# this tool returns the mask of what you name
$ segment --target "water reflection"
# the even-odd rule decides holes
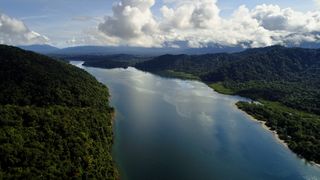
[[[247,179],[320,179],[320,173],[319,168],[307,164],[278,142],[270,132],[262,128],[260,124],[249,119],[247,115],[236,108],[234,103],[240,100],[247,100],[240,97],[222,95],[215,92],[201,82],[162,78],[151,74],[139,71],[133,68],[108,70],[95,68],[86,68],[82,67],[110,88],[112,99],[112,105],[116,107],[117,115],[115,127],[116,141],[114,148],[114,156],[120,168],[122,179],[139,180],[158,179],[162,180],[209,179]]]

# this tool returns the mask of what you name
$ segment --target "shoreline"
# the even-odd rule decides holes
[[[260,124],[263,129],[272,133],[273,136],[277,143],[278,143],[285,147],[293,153],[302,160],[309,164],[318,168],[320,168],[320,163],[317,163],[313,161],[309,161],[307,160],[302,156],[292,151],[289,147],[288,143],[281,139],[277,131],[275,130],[270,130],[272,129],[268,126],[267,126],[265,121],[262,121],[257,119],[251,115],[249,114],[245,111],[241,109],[237,106],[237,102],[232,105],[233,106],[239,110],[243,113],[252,121],[254,121]],[[209,85],[210,84],[204,82],[209,88],[213,89],[213,91],[217,92],[217,93],[229,96],[236,96],[236,94],[232,94],[226,93],[222,91],[217,90],[213,87]]]
[[[288,145],[285,141],[281,139],[277,131],[273,130],[271,130],[271,128],[267,126],[265,121],[262,121],[255,118],[243,110],[239,108],[235,103],[234,105],[235,107],[246,115],[248,118],[249,119],[257,123],[259,123],[262,128],[267,131],[271,132],[276,141],[280,144],[291,150]]]
[[[236,104],[233,104],[234,108],[235,107],[243,113],[252,121],[259,123],[262,128],[267,131],[271,132],[277,143],[281,144],[283,146],[289,150],[302,160],[315,167],[320,168],[320,164],[316,163],[312,161],[309,161],[304,158],[301,156],[297,154],[291,150],[286,142],[280,138],[278,132],[274,130],[271,130],[271,128],[267,126],[265,121],[262,121],[255,118],[251,115],[246,112],[238,107]]]

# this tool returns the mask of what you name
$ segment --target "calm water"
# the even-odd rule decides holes
[[[236,108],[234,104],[243,98],[218,94],[201,82],[163,78],[131,68],[126,70],[122,69],[107,70],[103,69],[82,67],[80,62],[72,62],[76,65],[85,69],[109,87],[112,96],[111,101],[117,112],[114,130],[115,134],[114,156],[121,172],[122,180],[212,180],[216,179],[231,180],[287,179],[291,180],[300,179],[320,179],[320,169],[303,161],[276,140],[273,134],[262,128],[259,123],[251,120],[247,115]]]

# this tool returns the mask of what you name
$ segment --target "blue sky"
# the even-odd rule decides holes
[[[23,22],[29,29],[47,37],[51,40],[49,43],[58,46],[70,46],[67,42],[75,38],[80,38],[85,33],[91,31],[105,21],[102,19],[106,16],[113,17],[112,5],[117,1],[107,0],[0,0],[0,13]],[[228,19],[241,5],[245,5],[250,10],[261,4],[272,4],[277,5],[282,8],[290,8],[295,11],[305,13],[309,11],[318,11],[319,9],[315,2],[317,0],[269,0],[219,0],[214,4],[219,8],[221,18]],[[174,9],[177,5],[177,0],[172,3],[168,2],[171,0],[158,0],[150,8],[155,19],[161,16],[161,9],[164,5]],[[126,39],[122,39],[116,42],[125,44]],[[107,31],[103,31],[105,34],[110,35]],[[86,44],[85,40],[79,44]],[[108,45],[108,41],[106,41],[105,45]],[[111,39],[110,42],[115,43]],[[185,2],[180,0],[181,3]]]

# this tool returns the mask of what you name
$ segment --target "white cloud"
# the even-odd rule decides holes
[[[320,8],[320,0],[314,0],[314,1],[319,8]]]
[[[158,29],[158,25],[155,20],[150,8],[154,5],[155,1],[153,0],[123,0],[113,5],[113,16],[107,16],[104,23],[99,24],[99,30],[109,36],[118,39],[120,43],[127,43],[135,45],[157,45],[157,37],[153,36],[159,34]]]
[[[200,47],[207,46],[211,44],[234,45],[247,45],[253,47],[265,46],[277,44],[297,44],[305,42],[320,42],[320,11],[306,12],[301,12],[288,8],[283,9],[276,5],[260,5],[250,10],[245,6],[241,6],[234,11],[233,15],[229,18],[223,18],[219,15],[220,11],[215,0],[166,0],[174,5],[169,7],[164,5],[160,10],[162,17],[155,17],[151,10],[155,0],[122,0],[113,6],[113,15],[105,18],[104,22],[99,25],[99,30],[106,36],[113,39],[120,44],[144,46],[158,46],[167,45],[176,46],[175,41],[185,41],[190,47]]]
[[[36,32],[30,30],[23,22],[19,20],[0,13],[0,43],[3,44],[17,45],[36,44],[41,44],[46,43],[50,40],[47,37],[43,36]]]
[[[273,31],[278,30],[282,30],[292,32],[298,32],[315,31],[320,30],[319,12],[310,12],[304,13],[295,11],[290,8],[282,9],[278,6],[274,5],[264,5],[266,4],[258,6],[252,11],[252,16],[260,22],[261,26],[265,28],[266,29]]]
[[[191,28],[198,29],[215,28],[220,22],[219,9],[216,5],[216,2],[212,0],[200,0],[192,3],[187,1],[183,3],[179,3],[180,5],[176,8],[170,8],[166,6],[162,6],[161,10],[163,18],[162,27],[164,29],[176,28],[180,29]]]

